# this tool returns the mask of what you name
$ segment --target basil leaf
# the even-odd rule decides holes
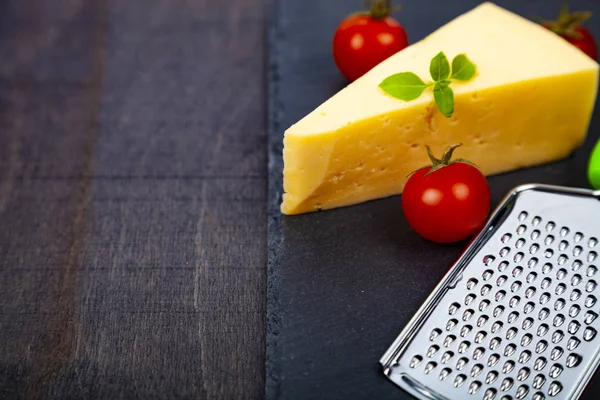
[[[448,60],[443,52],[440,52],[431,60],[430,65],[430,72],[431,76],[434,81],[438,81],[443,80],[448,78],[450,74],[450,66]]]
[[[476,69],[475,65],[467,58],[465,54],[459,54],[453,59],[452,64],[452,74],[451,78],[462,81],[466,81],[471,79],[475,75]]]
[[[436,83],[433,91],[435,102],[438,108],[442,114],[446,117],[452,116],[454,109],[454,95],[452,90],[447,84],[440,82],[441,83]]]
[[[430,84],[425,83],[415,74],[411,72],[402,72],[390,76],[383,80],[379,85],[379,87],[392,96],[399,99],[408,101],[409,100],[413,100],[419,97]]]

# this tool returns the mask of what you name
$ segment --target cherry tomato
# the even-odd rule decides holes
[[[486,178],[478,168],[462,159],[451,160],[452,153],[458,145],[449,147],[441,160],[436,159],[429,150],[432,165],[420,169],[411,175],[406,184],[401,197],[404,215],[412,228],[420,235],[434,242],[447,243],[459,241],[468,238],[479,230],[485,224],[490,208],[490,190]]]
[[[554,32],[582,51],[594,60],[597,60],[597,48],[596,43],[591,33],[584,27],[580,25],[591,17],[591,13],[583,11],[575,12],[570,12],[568,6],[564,5],[557,20],[553,21],[542,20],[542,25],[546,28]]]
[[[397,20],[389,16],[390,10],[390,1],[376,0],[371,7],[371,11],[367,13],[357,13],[349,16],[343,20],[337,28],[333,40],[333,53],[336,65],[343,75],[350,81],[356,80],[378,64],[407,46],[408,42],[406,32]]]

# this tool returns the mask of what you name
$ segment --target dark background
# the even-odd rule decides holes
[[[421,238],[410,229],[402,213],[399,195],[355,206],[296,216],[282,216],[279,212],[281,189],[281,139],[284,130],[345,85],[331,58],[330,39],[341,16],[352,11],[357,2],[342,0],[282,0],[274,3],[271,34],[269,81],[270,197],[267,363],[267,391],[269,399],[411,399],[409,395],[397,388],[383,376],[378,361],[466,245],[465,242],[448,245],[433,244]],[[586,144],[572,156],[559,162],[489,178],[494,208],[515,185],[527,183],[548,183],[586,188],[586,166],[591,147],[600,136],[600,108],[596,109]],[[481,2],[473,0],[423,0],[399,2],[404,9],[397,16],[406,28],[411,43],[417,40]],[[563,2],[552,0],[498,0],[497,4],[526,17],[538,15],[550,18],[557,14]],[[590,10],[600,16],[600,2],[588,0],[571,2],[573,10]],[[600,399],[600,381],[596,378],[585,399]],[[596,20],[586,25],[600,38],[600,25]]]
[[[274,211],[278,198],[280,171],[279,158],[282,130],[344,85],[331,60],[328,40],[341,17],[360,6],[361,0],[274,0],[269,7],[264,0],[0,0],[0,399],[261,399],[265,394],[266,268],[269,253],[268,392],[271,398],[367,398],[404,395],[381,376],[376,362],[463,246],[428,245],[406,228],[396,197],[341,210],[283,220]],[[402,1],[405,12],[399,15],[413,42],[476,2]],[[529,180],[586,185],[582,175],[585,156],[491,180],[495,202],[508,186]],[[541,1],[525,3],[516,10],[558,8],[554,2]],[[267,126],[270,132],[271,196],[267,196]],[[573,6],[596,9],[593,1],[578,1]],[[272,11],[273,30],[267,30],[267,16]],[[267,219],[272,240],[267,254]],[[267,60],[267,35],[272,39]]]
[[[266,223],[265,38],[265,6],[262,0],[0,0],[0,399],[263,399],[264,393]]]

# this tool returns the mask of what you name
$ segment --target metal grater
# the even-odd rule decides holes
[[[478,236],[470,244],[380,360],[389,379],[419,399],[499,399],[503,400],[524,399],[578,399],[600,361],[600,304],[598,244],[600,233],[600,192],[546,185],[525,185],[517,188],[507,195]]]

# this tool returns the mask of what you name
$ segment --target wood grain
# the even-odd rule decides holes
[[[264,398],[265,267],[266,263],[266,163],[264,101],[264,33],[265,13],[263,0],[192,1],[178,0],[89,1],[61,0],[49,5],[38,0],[8,0],[0,3],[0,142],[0,284],[0,399],[39,398],[208,398],[237,399]]]

